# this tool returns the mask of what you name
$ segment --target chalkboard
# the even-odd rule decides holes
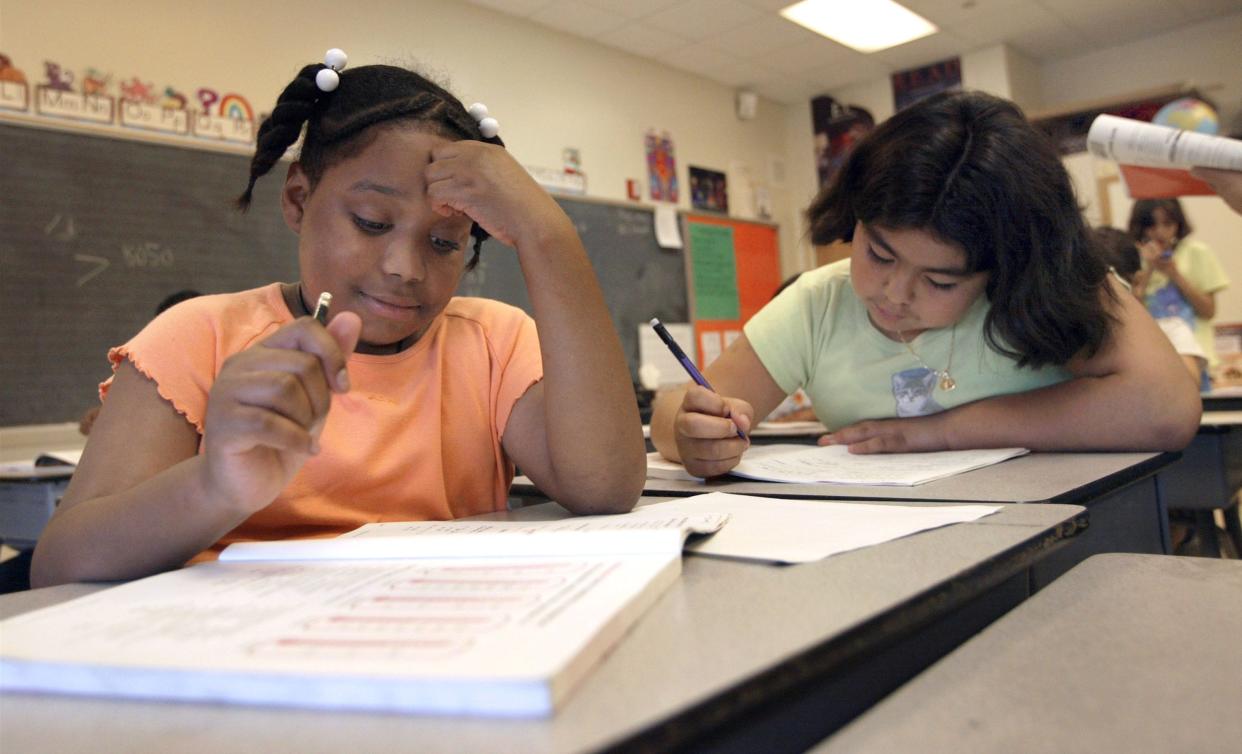
[[[105,351],[129,339],[148,322],[166,295],[190,287],[206,294],[242,290],[277,281],[297,281],[296,238],[285,226],[278,207],[280,180],[260,181],[250,212],[244,216],[232,210],[232,200],[245,184],[247,156],[0,123],[0,348],[0,426],[74,421],[96,401],[96,384],[110,374]],[[683,255],[660,250],[655,243],[651,210],[576,199],[558,199],[576,224],[599,276],[633,373],[638,359],[636,327],[653,316],[681,322],[688,316]],[[481,264],[463,279],[461,294],[488,296],[531,310],[514,252],[492,240],[484,246]]]
[[[683,254],[678,250],[671,251],[659,249],[654,232],[654,214],[651,209],[583,199],[557,197],[558,202],[573,221],[599,279],[606,303],[625,352],[632,380],[636,382],[639,363],[638,328],[654,317],[670,322],[688,322],[687,289]],[[484,244],[479,265],[464,277],[458,292],[462,295],[492,298],[516,305],[533,314],[515,251],[495,241]]]

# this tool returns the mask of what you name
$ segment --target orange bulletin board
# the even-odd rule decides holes
[[[742,325],[771,299],[781,282],[778,228],[773,225],[707,215],[687,214],[683,216],[686,244],[686,274],[690,315],[695,328],[697,364],[703,368],[741,333]]]

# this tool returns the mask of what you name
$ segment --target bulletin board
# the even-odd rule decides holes
[[[704,367],[741,334],[743,324],[770,300],[781,282],[778,227],[772,224],[739,220],[709,215],[684,214],[683,229],[686,242],[686,280],[691,318],[695,328],[698,366]]]

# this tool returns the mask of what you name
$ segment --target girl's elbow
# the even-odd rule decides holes
[[[1153,420],[1150,433],[1152,450],[1169,451],[1180,451],[1190,444],[1199,430],[1202,411],[1202,403],[1197,391],[1188,391],[1188,396],[1179,391],[1178,397],[1166,403],[1166,410],[1162,412],[1159,417]]]
[[[642,493],[646,478],[645,453],[640,462],[628,463],[613,469],[608,473],[600,473],[574,486],[573,491],[559,497],[557,502],[573,513],[580,515],[594,515],[626,513],[633,509]]]

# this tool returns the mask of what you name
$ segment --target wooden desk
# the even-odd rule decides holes
[[[1034,585],[1038,589],[1090,555],[1105,552],[1165,553],[1169,551],[1168,515],[1157,489],[1156,475],[1180,457],[1178,453],[1034,453],[973,471],[911,487],[895,487],[825,484],[791,484],[756,482],[726,478],[702,482],[647,479],[644,495],[690,495],[716,491],[776,497],[875,500],[879,499],[942,502],[1061,503],[1087,506],[1093,526],[1069,546],[1033,569]],[[511,493],[522,502],[541,495],[528,478],[520,477],[515,480]]]
[[[405,716],[5,694],[0,749],[7,752],[59,752],[87,747],[101,751],[207,753],[254,751],[338,752],[371,750],[425,752],[581,752],[613,747],[664,750],[692,745],[699,750],[728,745],[742,751],[803,751],[1026,597],[1027,569],[1085,526],[1086,513],[1080,506],[1011,506],[978,521],[934,530],[808,564],[784,567],[695,556],[686,557],[682,576],[582,684],[554,719],[533,721]],[[71,585],[0,597],[0,615],[6,616],[81,594],[92,587]],[[533,519],[564,515],[559,507],[547,505],[487,518]]]
[[[1101,555],[1090,559],[979,634],[813,750],[817,754],[841,752],[1136,752],[1236,752],[1242,737],[1242,644],[1242,562],[1165,556]]]

